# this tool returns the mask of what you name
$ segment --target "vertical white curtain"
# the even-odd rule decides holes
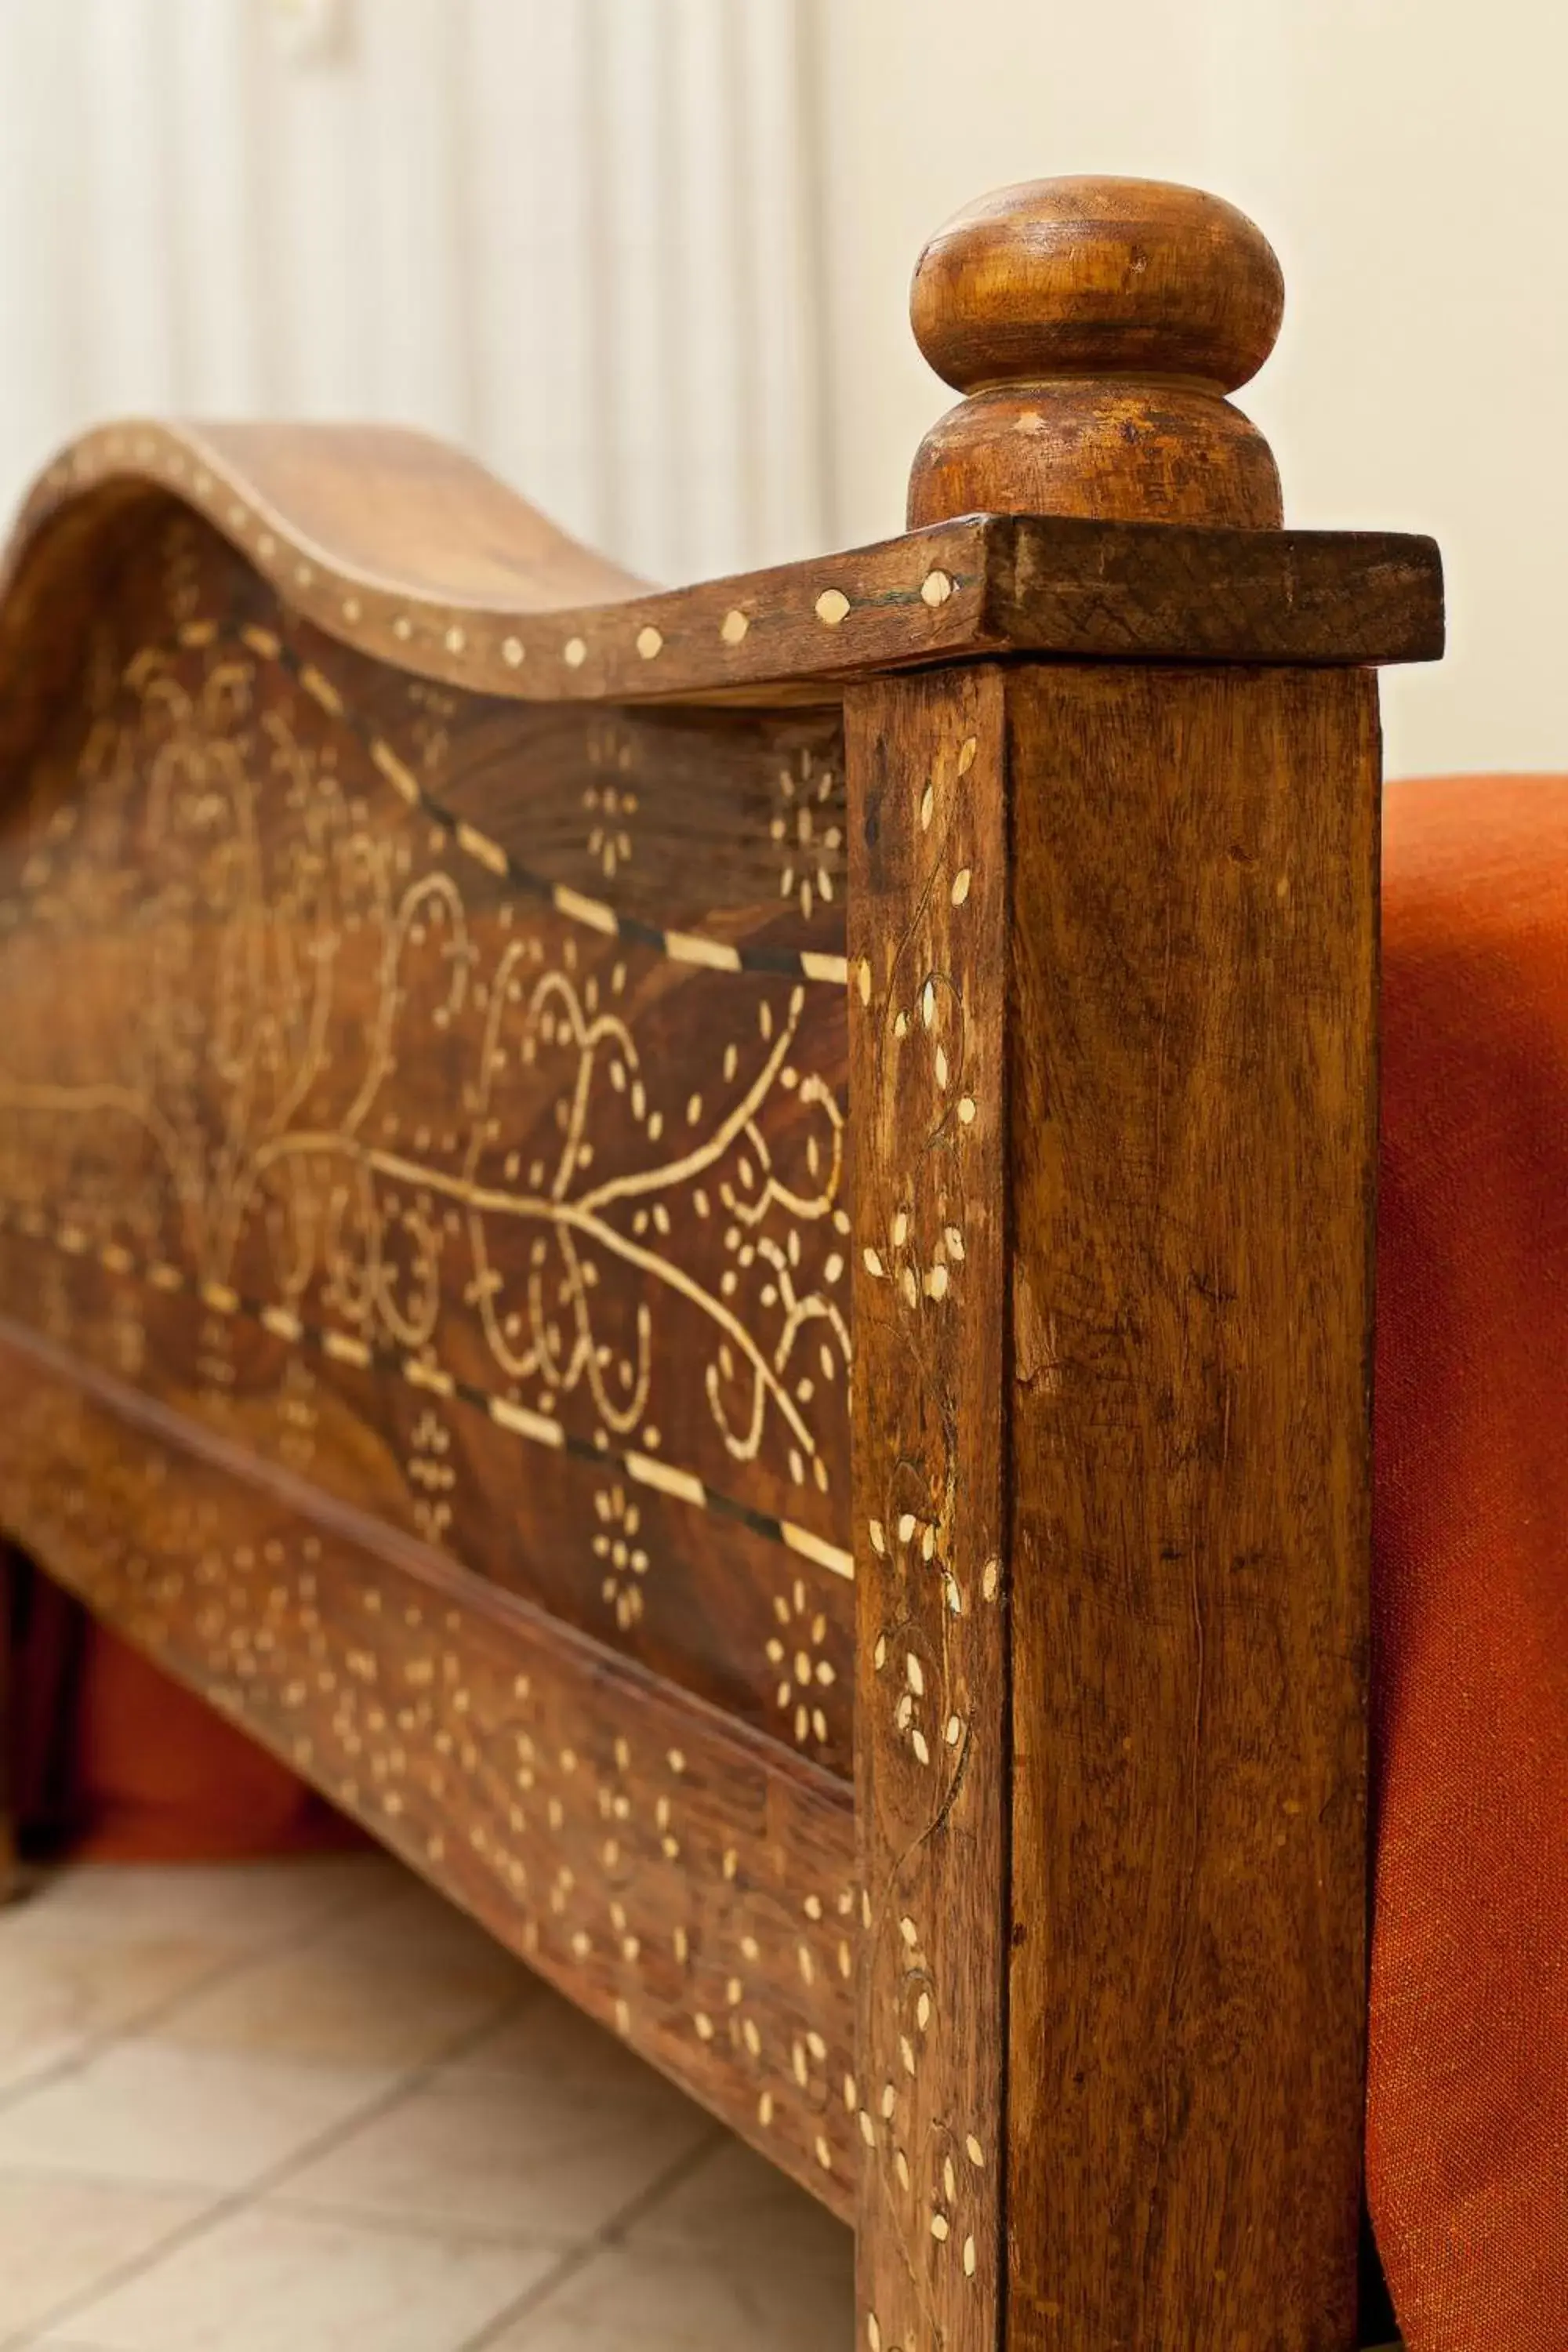
[[[801,0],[0,0],[0,499],[8,509],[55,442],[94,417],[116,411],[388,418],[421,425],[468,446],[575,532],[649,576],[672,582],[805,553],[830,541],[811,92]]]

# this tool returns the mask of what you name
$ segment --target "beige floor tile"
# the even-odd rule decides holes
[[[854,2339],[852,2268],[847,2252],[837,2269],[793,2272],[784,2263],[744,2268],[626,2249],[604,2252],[493,2341],[493,2352],[852,2352]]]
[[[232,1948],[276,1948],[353,1909],[367,1907],[396,1892],[408,1874],[389,1858],[368,1853],[299,1860],[214,1865],[161,1864],[100,1864],[68,1868],[41,1879],[29,1897],[4,1916],[6,1931],[19,1939],[64,1934],[121,1940],[138,1933],[212,1937]]]
[[[358,1860],[226,1869],[100,1870],[63,1874],[25,1910],[0,1916],[0,2072],[123,2030],[156,2002],[174,2006],[47,2083],[17,2088],[0,2109],[0,2337],[60,2352],[457,2352],[543,2278],[560,2246],[582,2244],[689,2159],[699,2158],[610,2249],[517,2319],[501,2341],[512,2352],[816,2352],[851,2344],[850,2235],[738,2142],[714,2141],[708,2119],[612,2037],[584,2019],[398,1865]],[[223,2219],[91,2302],[96,2284],[211,2201],[293,2156],[300,2161],[267,2200]],[[477,2027],[481,2039],[384,2105],[402,2077]],[[302,2151],[335,2126],[342,2141],[313,2158]]]
[[[77,2070],[20,2095],[0,2112],[0,2170],[224,2189],[241,2186],[380,2098],[398,2077],[390,2072],[302,2064],[276,2057],[261,2060],[218,2052],[181,2050],[149,2039],[111,2044]]]
[[[233,1947],[209,1936],[142,1933],[123,1937],[79,1936],[62,1928],[47,1933],[12,1934],[16,1914],[0,1911],[0,2089],[8,2088],[79,2053],[87,2042],[154,2013],[234,1961]]]
[[[643,2069],[634,2090],[610,2098],[586,2097],[570,2085],[509,2075],[441,2075],[411,2094],[280,2185],[278,2196],[287,2204],[557,2243],[578,2241],[600,2228],[699,2144],[712,2126],[695,2106]]]
[[[407,2068],[431,2063],[461,2036],[505,2016],[527,1993],[535,1980],[496,1946],[444,1956],[433,1946],[426,1952],[377,1954],[359,1939],[348,1944],[332,1934],[259,1962],[186,2003],[155,2028],[156,2038],[180,2045],[282,2055],[340,2065]]]
[[[210,2200],[203,2194],[57,2179],[0,2177],[0,2337],[39,2325],[60,2306],[91,2290],[121,2266],[143,2256],[173,2232],[195,2219]]]
[[[853,2233],[795,2183],[737,2139],[726,2136],[704,2159],[647,2210],[627,2234],[627,2247],[641,2253],[679,2255],[698,2263],[714,2262],[787,2275],[811,2266],[839,2278],[853,2258]]]
[[[390,2233],[318,2218],[253,2208],[226,2220],[37,2340],[46,2347],[95,2347],[95,2352],[455,2352],[511,2304],[545,2270],[552,2257],[545,2252]]]

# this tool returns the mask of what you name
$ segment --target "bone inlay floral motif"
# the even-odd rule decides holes
[[[414,772],[419,750],[372,740],[368,769],[336,683],[296,661],[279,690],[283,649],[269,631],[193,619],[106,678],[68,795],[38,812],[0,906],[11,1006],[68,955],[112,961],[117,1020],[51,1030],[47,1067],[30,1056],[27,1024],[10,1017],[0,1047],[0,1198],[12,1225],[49,1216],[44,1237],[199,1300],[217,1327],[237,1313],[340,1365],[392,1368],[437,1400],[458,1397],[519,1437],[574,1452],[693,1505],[726,1504],[726,1469],[763,1472],[785,1508],[738,1514],[838,1574],[850,1563],[819,1528],[832,1477],[820,1414],[841,1412],[849,1353],[842,1104],[802,1048],[809,977],[733,969],[733,955],[630,946],[564,888],[535,905],[505,889],[506,855],[468,824],[434,821]],[[701,1092],[667,1071],[668,959],[700,966],[680,985],[724,992],[723,1023]],[[696,1382],[706,1406],[700,1461],[670,1460],[662,1425],[673,1385]],[[421,1445],[424,1514],[439,1534],[446,1477],[435,1443]]]

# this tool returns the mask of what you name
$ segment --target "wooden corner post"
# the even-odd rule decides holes
[[[19,1779],[13,1644],[16,1559],[10,1546],[0,1538],[0,1906],[11,1900],[18,1890],[18,1851],[17,1786]]]
[[[890,677],[848,688],[850,1077],[855,1128],[857,1740],[866,1926],[859,2007],[860,2341],[868,2352],[1347,2352],[1355,2343],[1365,2007],[1365,1780],[1379,737],[1374,675],[1350,641],[1311,667],[1270,663],[1271,614],[1257,612],[1258,656],[1228,662],[998,660]],[[1281,519],[1268,447],[1224,397],[1268,356],[1281,314],[1279,270],[1262,236],[1229,206],[1185,189],[1091,180],[1013,188],[961,215],[926,250],[914,281],[915,327],[927,355],[968,398],[926,438],[911,477],[911,525],[980,508],[1120,521],[1165,645],[1206,643],[1194,593],[1149,523],[1211,524],[1236,551],[1236,598],[1246,602],[1249,549]]]

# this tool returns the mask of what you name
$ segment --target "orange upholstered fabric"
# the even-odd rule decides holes
[[[1377,1843],[1368,2158],[1372,2212],[1402,2326],[1413,2352],[1562,2352],[1568,2344],[1568,779],[1452,779],[1389,789],[1384,888],[1384,1029],[1378,1285],[1374,1786]]]

